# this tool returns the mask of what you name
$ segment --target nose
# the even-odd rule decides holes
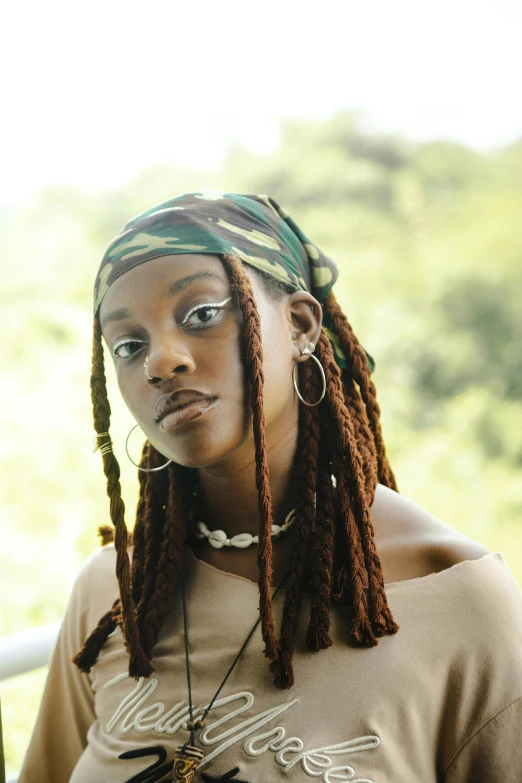
[[[174,341],[169,341],[151,349],[147,354],[144,365],[144,372],[147,383],[151,385],[158,385],[162,380],[167,380],[179,375],[186,375],[191,374],[195,371],[196,367],[193,357],[187,348]]]

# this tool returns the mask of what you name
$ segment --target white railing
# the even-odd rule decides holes
[[[47,665],[57,639],[60,623],[53,623],[24,631],[10,636],[0,637],[0,681],[22,674]]]
[[[55,645],[60,626],[60,622],[56,622],[18,633],[10,636],[0,637],[0,682],[47,665]],[[17,783],[17,776],[8,779],[5,783]],[[0,782],[5,780],[5,773],[0,767]]]

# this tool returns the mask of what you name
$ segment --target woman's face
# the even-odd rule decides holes
[[[112,284],[105,296],[100,309],[103,336],[114,358],[119,387],[124,401],[151,443],[165,457],[185,466],[205,467],[242,453],[247,462],[254,460],[250,405],[244,394],[244,379],[240,344],[242,317],[223,265],[216,256],[180,254],[153,259],[126,272]],[[293,294],[278,302],[268,297],[255,273],[244,266],[253,288],[262,328],[266,436],[269,446],[297,426],[297,401],[292,382],[293,360],[299,357],[299,348],[316,338],[320,327],[320,308],[309,294]],[[313,336],[304,333],[306,326]]]

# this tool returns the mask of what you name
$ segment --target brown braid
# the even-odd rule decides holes
[[[82,672],[90,672],[90,671],[108,637],[117,627],[117,618],[121,617],[121,603],[119,597],[114,603],[110,611],[103,616],[97,627],[87,639],[81,651],[72,659]],[[136,522],[132,536],[134,545],[132,568],[133,597],[136,604],[136,589],[139,585],[143,568],[139,566],[139,552],[143,545],[143,537],[144,525],[142,520],[145,504],[146,473],[139,471],[140,492],[137,507]],[[102,524],[99,529],[99,534],[102,539],[102,547],[114,542],[114,528]],[[148,440],[144,447],[140,465],[148,468],[148,458],[150,451]]]
[[[278,646],[275,636],[271,602],[272,562],[272,511],[264,430],[262,353],[260,321],[249,279],[239,259],[229,255],[221,257],[243,317],[242,340],[245,387],[251,401],[260,520],[258,557],[260,602],[263,640],[277,684],[284,689],[293,683],[292,659],[297,622],[309,560],[311,564],[312,599],[306,646],[315,651],[329,647],[330,601],[342,601],[352,606],[352,636],[357,644],[374,646],[382,634],[398,632],[387,604],[380,561],[376,551],[370,513],[378,481],[396,490],[395,480],[386,456],[379,418],[380,412],[365,353],[331,293],[324,306],[349,365],[341,374],[324,329],[315,351],[327,377],[327,397],[317,408],[299,407],[299,435],[295,466],[303,480],[296,507],[295,542]],[[127,555],[128,540],[116,457],[110,452],[103,456],[117,556],[117,574],[121,596],[97,625],[74,660],[83,671],[89,671],[109,635],[120,624],[130,657],[130,676],[149,676],[152,671],[151,658],[180,571],[190,502],[187,469],[173,463],[158,474],[140,473],[140,495],[137,507],[132,570]],[[94,319],[93,362],[91,385],[96,433],[109,431],[110,407],[107,398],[99,321]],[[317,369],[310,359],[300,365],[299,382],[305,399],[316,399],[321,384]],[[144,444],[141,467],[155,467],[165,461],[149,443]],[[269,277],[268,294],[276,296],[273,279]],[[99,439],[100,445],[110,442],[106,435]]]
[[[353,384],[349,385],[343,372],[343,385],[345,392],[345,403],[353,423],[354,431],[363,462],[363,469],[365,477],[366,497],[367,503],[370,508],[374,501],[375,489],[378,482],[377,473],[377,455],[372,433],[369,427],[366,411],[358,390]]]
[[[117,627],[117,617],[121,616],[120,599],[117,599],[114,603],[112,608],[101,618],[98,625],[86,640],[82,648],[72,659],[72,660],[82,672],[89,673],[92,667],[96,661],[101,650],[110,635]]]
[[[116,571],[120,591],[122,618],[122,630],[130,658],[129,676],[139,676],[145,671],[152,672],[141,646],[135,615],[135,604],[131,593],[129,556],[127,551],[128,543],[128,534],[124,516],[125,508],[121,493],[119,464],[112,450],[106,450],[102,457],[104,470],[107,480],[107,491],[110,501],[110,517],[115,529]],[[109,432],[111,410],[107,395],[100,321],[95,317],[93,332],[93,357],[91,379],[91,393],[93,408],[94,427],[97,433]],[[110,441],[110,436],[106,435],[100,439],[102,444]]]
[[[378,476],[379,482],[397,491],[396,480],[387,460],[385,447],[380,424],[380,408],[377,402],[375,386],[371,379],[366,354],[354,333],[346,316],[342,311],[333,292],[329,292],[324,303],[324,310],[331,318],[334,329],[334,333],[338,336],[340,344],[354,379],[360,388],[362,398],[365,404],[369,422],[373,433],[378,460]]]
[[[344,498],[343,503],[349,516],[348,536],[354,545],[359,538],[369,579],[371,633],[364,617],[358,614],[361,607],[360,585],[357,576],[357,604],[354,608],[356,614],[362,622],[360,643],[375,645],[376,641],[374,635],[381,636],[385,633],[396,633],[398,628],[393,621],[387,603],[380,560],[375,549],[373,529],[370,517],[370,512],[366,497],[365,479],[363,471],[363,461],[357,445],[352,421],[345,404],[340,370],[335,360],[329,340],[323,330],[318,346],[318,354],[322,359],[327,382],[327,396],[333,419],[337,426],[338,464],[340,469],[337,477],[340,497]],[[358,536],[356,533],[358,520],[359,525]]]
[[[183,556],[183,548],[186,540],[187,530],[187,514],[185,509],[187,504],[187,480],[185,475],[188,471],[173,462],[168,468],[169,474],[169,489],[166,512],[165,529],[156,570],[156,580],[154,589],[147,606],[147,612],[144,627],[144,649],[149,656],[156,642],[165,617],[169,609],[172,595],[180,574]]]
[[[321,438],[319,453],[316,510],[316,531],[312,567],[312,585],[313,591],[309,623],[306,640],[307,645],[310,650],[315,651],[328,648],[332,643],[329,633],[330,621],[330,607],[333,575],[334,557],[334,539],[336,519],[337,515],[332,484],[332,468],[328,438]]]
[[[144,522],[145,534],[144,538],[145,552],[139,556],[144,558],[144,576],[137,608],[137,620],[142,640],[146,634],[145,627],[149,601],[155,589],[157,574],[157,567],[162,547],[165,530],[166,513],[169,491],[169,470],[166,468],[159,471],[148,473],[146,480],[146,499],[144,511]],[[149,463],[151,468],[159,467],[165,463],[165,457],[151,446]]]
[[[265,425],[263,401],[263,357],[260,319],[255,303],[252,287],[240,260],[233,256],[223,255],[223,262],[235,291],[243,318],[242,328],[245,376],[245,388],[250,391],[255,446],[256,480],[260,519],[258,557],[261,625],[263,638],[265,645],[265,656],[274,661],[278,654],[273,620],[271,591],[272,579],[272,541],[271,536],[273,520],[265,438]]]
[[[368,615],[368,604],[364,588],[364,561],[361,545],[361,537],[357,522],[353,496],[348,476],[359,466],[354,465],[356,448],[353,430],[344,401],[339,369],[335,362],[331,346],[323,330],[317,346],[317,353],[323,365],[327,383],[327,394],[326,398],[335,427],[336,439],[333,462],[333,469],[336,480],[341,520],[344,525],[349,562],[350,575],[346,574],[345,585],[352,599],[353,617],[352,634],[356,642],[361,645],[374,646],[376,642]]]
[[[287,688],[293,684],[294,680],[292,663],[295,634],[303,590],[303,577],[308,555],[310,538],[315,519],[314,503],[317,484],[317,471],[320,433],[318,408],[301,405],[299,412],[299,422],[298,461],[297,470],[302,479],[302,483],[296,507],[295,536],[289,573],[285,581],[286,596],[283,611],[278,660],[272,664],[271,670],[275,675],[274,682],[278,687]],[[309,400],[318,399],[319,395],[315,381],[317,375],[313,372],[312,361],[301,363],[299,375],[304,398]]]
[[[137,607],[141,595],[145,576],[146,525],[146,518],[145,514],[147,505],[148,488],[147,483],[148,473],[138,470],[139,494],[136,512],[136,520],[132,535],[133,543],[133,553],[131,571],[131,580],[133,599]],[[142,457],[139,464],[144,468],[151,468],[151,463],[150,459],[152,446],[147,440],[143,446]]]
[[[98,529],[98,534],[101,540],[101,545],[104,546],[114,542],[114,529],[107,525],[101,525]]]
[[[345,393],[345,398],[352,420],[364,467],[366,498],[366,504],[369,510],[374,501],[377,478],[377,459],[375,445],[368,424],[366,413],[356,388],[352,386]],[[379,628],[379,636],[385,633],[395,633],[398,629],[391,616],[385,597],[382,576],[381,564],[376,551],[373,536],[373,528],[368,515],[366,519],[367,535],[371,541],[373,551],[371,555],[375,564],[374,568],[375,574],[379,575],[374,589],[375,599],[378,604],[375,611]],[[385,457],[383,464],[388,465]],[[393,476],[390,469],[389,475]]]

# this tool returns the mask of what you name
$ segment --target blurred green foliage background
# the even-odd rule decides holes
[[[92,283],[105,244],[131,216],[160,201],[187,190],[214,189],[269,194],[284,206],[317,244],[336,260],[342,272],[336,292],[361,342],[377,360],[375,378],[381,406],[384,437],[401,492],[450,525],[504,555],[522,585],[522,363],[522,231],[522,141],[487,155],[453,143],[410,144],[396,136],[371,135],[361,131],[355,113],[343,112],[324,122],[285,121],[280,149],[269,157],[255,157],[239,146],[231,149],[221,172],[206,173],[168,168],[147,171],[126,188],[93,196],[70,188],[48,188],[29,204],[0,212],[3,342],[1,473],[0,634],[5,635],[61,618],[74,577],[85,557],[97,546],[96,529],[108,519],[108,506],[99,454],[94,454],[89,392]],[[33,725],[45,675],[44,670],[6,682],[2,691],[8,774],[18,770]],[[125,457],[124,441],[133,421],[120,399],[109,368],[115,448],[121,464],[130,524],[136,499],[137,474]],[[133,447],[137,459],[141,446],[138,437]]]

